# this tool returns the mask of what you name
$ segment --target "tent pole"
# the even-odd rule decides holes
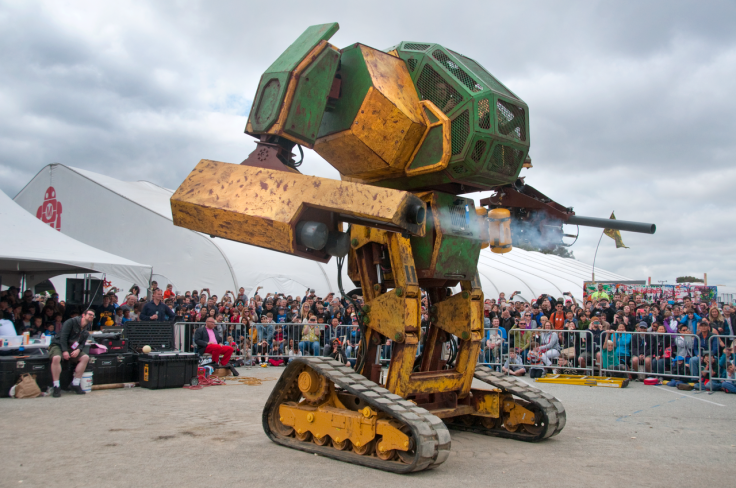
[[[595,283],[595,263],[599,246],[605,231],[605,229],[604,229],[599,239],[594,256],[592,271],[592,282]]]

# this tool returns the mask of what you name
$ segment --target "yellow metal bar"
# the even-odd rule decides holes
[[[295,226],[302,217],[323,222],[336,231],[337,213],[360,218],[365,218],[404,227],[406,205],[417,200],[411,193],[402,191],[257,167],[202,160],[171,197],[172,212],[174,224],[211,235],[324,262],[330,259],[324,252],[309,252],[306,248],[300,249],[295,240]],[[418,231],[423,235],[423,224]]]
[[[590,386],[614,388],[624,388],[628,386],[629,380],[622,378],[616,378],[595,376],[569,375],[553,374],[551,375],[546,375],[541,378],[537,378],[535,381],[542,383],[564,384],[584,386]]]

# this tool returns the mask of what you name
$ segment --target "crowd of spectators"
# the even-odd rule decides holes
[[[520,375],[548,368],[555,372],[578,373],[593,366],[604,373],[640,379],[648,373],[673,378],[672,385],[695,380],[701,386],[711,382],[711,387],[736,392],[730,380],[735,380],[733,336],[736,325],[736,311],[731,305],[686,297],[680,301],[661,299],[647,301],[642,295],[608,294],[601,287],[580,304],[569,292],[558,298],[544,294],[531,301],[521,299],[518,292],[484,300],[484,333],[479,360],[511,374]],[[161,290],[154,281],[144,297],[137,286],[132,287],[121,305],[115,293],[106,294],[97,308],[93,329],[138,320],[153,320],[201,323],[212,317],[223,340],[254,364],[282,365],[298,355],[330,355],[344,362],[353,362],[361,339],[355,307],[363,307],[361,296],[354,296],[349,300],[331,293],[322,298],[309,288],[302,297],[269,292],[262,296],[260,286],[250,298],[241,287],[237,293],[228,290],[220,297],[205,289],[176,293],[171,285]],[[11,287],[0,296],[0,315],[14,322],[18,334],[50,335],[59,334],[62,322],[83,312],[77,307],[66,307],[54,293],[42,301],[27,289],[20,298],[18,289]],[[422,297],[422,329],[429,325],[427,295]],[[390,340],[383,349],[383,361],[390,360]]]
[[[736,376],[733,337],[736,321],[736,310],[728,304],[685,297],[680,301],[664,299],[646,300],[643,295],[607,294],[600,285],[581,305],[568,292],[558,299],[545,294],[530,302],[507,300],[502,293],[498,299],[485,299],[486,332],[481,361],[512,374],[523,374],[528,370],[549,368],[554,373],[583,373],[586,368],[596,368],[604,374],[641,380],[650,375],[672,380],[668,384],[688,389],[688,383],[695,382],[695,387],[736,393]]]

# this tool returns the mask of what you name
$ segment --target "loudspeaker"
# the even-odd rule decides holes
[[[93,306],[102,304],[103,289],[102,280],[96,279],[92,279],[88,280],[89,288],[85,290],[85,280],[80,278],[67,278],[66,285],[66,301],[67,305],[87,306],[91,302]]]

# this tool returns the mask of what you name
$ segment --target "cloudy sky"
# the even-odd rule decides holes
[[[240,163],[255,147],[243,130],[261,72],[309,25],[337,21],[342,28],[330,41],[340,48],[357,41],[381,49],[405,40],[438,42],[477,60],[530,105],[532,169],[521,172],[530,184],[582,215],[607,217],[613,209],[619,219],[657,223],[656,235],[622,234],[629,249],[616,250],[612,240],[604,237],[596,265],[631,278],[674,281],[675,276],[708,274],[709,284],[736,284],[736,95],[736,3],[732,1],[518,1],[326,2],[278,1],[80,2],[0,1],[0,189],[12,197],[45,165],[55,162],[108,174],[124,180],[144,179],[174,189],[201,158]],[[572,249],[579,260],[590,263],[601,231],[581,228],[581,237]],[[337,172],[310,151],[302,168],[306,173],[338,178]]]

